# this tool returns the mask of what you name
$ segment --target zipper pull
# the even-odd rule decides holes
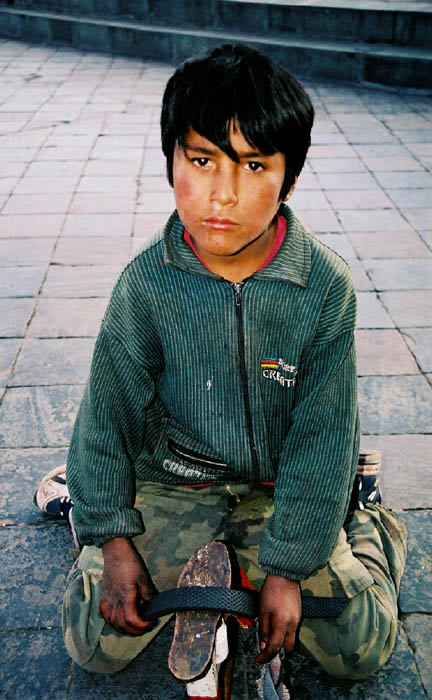
[[[238,306],[240,306],[241,302],[241,293],[243,285],[243,282],[239,283],[233,283],[232,286],[234,291],[236,304]]]

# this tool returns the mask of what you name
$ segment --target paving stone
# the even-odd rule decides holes
[[[396,325],[400,327],[427,327],[432,325],[432,291],[427,290],[421,291],[400,291],[384,292],[380,293],[380,297]]]
[[[54,697],[65,698],[67,693],[71,663],[63,646],[61,629],[47,629],[38,631],[28,630],[21,630],[8,632],[6,645],[4,646],[0,661],[0,672],[3,700],[15,700],[19,698],[27,700],[50,700]]]
[[[371,281],[367,275],[365,270],[360,260],[350,258],[348,262],[350,270],[353,280],[356,291],[369,291],[374,289]]]
[[[361,440],[362,449],[380,450],[382,456],[381,485],[384,506],[398,510],[420,508],[432,508],[432,475],[429,456],[432,449],[432,435],[406,434],[398,435],[364,435]]]
[[[362,430],[364,434],[385,434],[426,433],[430,432],[432,423],[432,390],[423,376],[369,376],[359,378],[359,400]]]
[[[62,194],[12,194],[4,208],[2,213],[11,215],[16,214],[49,214],[62,213],[66,211],[71,200],[72,193]]]
[[[308,231],[312,234],[336,232],[343,232],[336,216],[329,208],[324,210],[295,210],[296,215]]]
[[[350,233],[355,232],[370,232],[374,231],[381,232],[385,232],[410,231],[411,229],[405,220],[397,211],[389,210],[372,209],[367,211],[347,210],[343,210],[339,212],[339,216],[343,229]]]
[[[393,328],[394,324],[385,307],[378,297],[375,292],[359,292],[357,295],[357,328]]]
[[[4,194],[6,195],[13,191],[18,181],[18,177],[0,177],[0,194]]]
[[[66,161],[60,160],[47,162],[35,161],[30,164],[26,172],[26,177],[79,177],[83,169],[85,161],[74,158]]]
[[[22,148],[16,147],[14,148],[2,148],[2,158],[3,162],[14,162],[28,163],[32,161],[37,151],[37,147],[27,148]],[[26,112],[21,115],[10,112],[9,117],[11,121],[22,118],[25,119]],[[32,117],[31,113],[29,113],[27,118]],[[3,113],[2,119],[6,118]]]
[[[37,338],[94,337],[98,334],[101,321],[109,299],[65,299],[60,303],[55,299],[41,298],[28,330],[28,336]]]
[[[407,156],[411,155],[409,150],[401,144],[384,144],[374,143],[361,144],[357,145],[355,150],[363,160],[371,158],[385,158],[389,157],[402,159]],[[380,171],[380,168],[372,168],[370,169]]]
[[[28,194],[40,194],[42,195],[56,193],[67,193],[72,194],[76,187],[79,175],[72,177],[55,177],[51,176],[47,177],[23,177],[13,193],[17,195]]]
[[[74,665],[72,686],[70,691],[69,700],[119,700],[125,697],[126,688],[128,700],[177,700],[185,698],[185,685],[172,676],[168,669],[167,660],[173,633],[172,623],[169,623],[144,651],[121,672],[112,675],[96,674],[91,674]]]
[[[81,400],[84,386],[21,387],[8,389],[0,407],[0,447],[63,447],[69,445],[75,418]]]
[[[366,210],[392,207],[392,202],[381,189],[375,186],[375,189],[353,190],[326,190],[326,196],[330,203],[333,209],[340,210],[360,210],[364,209]]]
[[[316,158],[327,158],[331,157],[336,158],[351,158],[357,156],[356,152],[352,146],[347,143],[342,144],[320,145],[312,144],[312,145],[308,153],[309,157]]]
[[[136,213],[158,213],[162,212],[171,213],[175,208],[175,202],[173,194],[169,192],[170,193],[142,193],[139,198],[136,207]]]
[[[72,215],[66,217],[64,226],[62,232],[62,236],[67,236],[88,237],[92,236],[99,237],[111,236],[116,237],[130,236],[132,231],[132,214],[84,214]]]
[[[65,216],[56,214],[32,215],[16,214],[18,215],[0,215],[0,237],[17,239],[21,237],[26,238],[34,236],[37,237],[55,237],[59,235]]]
[[[366,172],[366,169],[360,159],[356,158],[339,158],[335,159],[331,158],[310,158],[308,160],[314,172],[318,174],[323,173],[353,173]]]
[[[364,260],[363,264],[371,277],[377,290],[409,290],[432,289],[432,260],[406,259],[396,260]]]
[[[430,661],[430,657],[432,634],[432,617],[429,615],[421,615],[413,614],[404,617],[403,624],[420,673],[421,680],[428,697],[432,698],[432,666]]]
[[[83,147],[79,148],[69,147],[47,147],[40,149],[35,158],[35,161],[43,162],[58,161],[66,161],[70,160],[79,161],[85,161],[89,157],[90,151],[90,147]],[[67,113],[68,120],[74,120],[78,117],[79,111],[75,109],[75,105],[68,105],[64,104],[60,109],[54,110],[39,110],[38,114],[38,118],[44,121],[49,120],[55,120],[62,121]]]
[[[429,248],[430,249],[432,250],[432,230],[425,230],[423,231],[421,230],[418,232],[421,237]]]
[[[172,191],[172,188],[170,186],[166,177],[158,177],[144,176],[139,179],[139,193],[148,192],[163,192],[167,193]],[[299,179],[299,183],[302,182],[303,184],[303,174],[301,174]],[[313,176],[309,172],[309,175]]]
[[[153,213],[149,214],[136,214],[134,218],[133,231],[134,236],[145,238],[155,233],[166,223],[167,219],[166,213]]]
[[[111,292],[117,278],[121,271],[122,267],[118,265],[68,266],[50,266],[46,280],[42,289],[42,296],[57,298],[82,298],[101,297],[106,298]]]
[[[84,173],[87,176],[107,176],[111,173],[116,173],[116,175],[136,176],[140,168],[139,164],[119,158],[118,160],[109,161],[107,160],[91,160],[86,162]]]
[[[401,511],[397,514],[404,522],[407,527],[408,533],[407,560],[405,572],[402,580],[399,598],[399,606],[402,613],[425,613],[432,614],[432,527],[432,510],[416,511]]]
[[[405,155],[403,156],[390,156],[384,157],[362,156],[362,160],[365,166],[370,170],[374,172],[397,171],[423,171],[422,167],[418,161],[411,155]]]
[[[383,188],[386,189],[419,188],[432,187],[432,174],[424,171],[420,171],[416,172],[377,172],[373,174]]]
[[[415,208],[409,209],[407,208],[404,212],[405,217],[408,221],[416,230],[427,229],[431,228],[432,222],[432,208]]]
[[[39,238],[35,239],[19,239],[15,240],[5,239],[0,239],[0,267],[8,267],[26,265],[32,266],[42,264],[47,264],[51,258],[55,241],[51,238]]]
[[[0,338],[17,337],[22,337],[25,333],[27,323],[30,318],[34,304],[34,299],[25,299],[0,299]]]
[[[70,214],[81,214],[92,213],[96,214],[119,213],[129,213],[133,208],[132,203],[133,201],[131,197],[107,197],[99,193],[94,194],[84,193],[74,195],[69,210]]]
[[[322,192],[318,191],[312,193],[306,190],[302,190],[300,184],[289,200],[289,206],[295,210],[330,210],[329,202]]]
[[[400,231],[393,233],[381,233],[377,232],[369,233],[347,233],[348,237],[353,246],[360,258],[364,259],[379,258],[426,258],[431,257],[432,253],[419,236],[414,231]]]
[[[67,455],[67,448],[56,449],[48,448],[35,448],[33,449],[2,449],[0,453],[2,477],[8,488],[0,490],[0,526],[23,524],[47,524],[47,516],[33,504],[33,496],[35,491],[44,475],[52,469],[65,463]]]
[[[22,350],[10,381],[10,386],[47,386],[67,384],[74,385],[83,384],[87,381],[94,345],[94,338],[77,338],[35,339],[31,338],[24,341]]]
[[[401,624],[394,650],[385,666],[370,677],[359,681],[344,681],[331,677],[313,660],[307,655],[297,651],[290,656],[290,678],[293,697],[305,700],[392,700],[396,697],[410,698],[410,700],[426,700],[420,681],[413,654],[409,646],[406,634]],[[249,662],[253,656],[256,644],[254,630],[241,631],[237,664],[235,672],[232,700],[256,700],[257,669]]]
[[[103,237],[64,237],[59,240],[53,257],[53,262],[62,265],[92,265],[96,266],[101,265],[126,264],[129,256],[129,241],[124,237],[115,238]]]
[[[16,526],[1,528],[0,537],[2,553],[2,565],[0,575],[0,630],[10,630],[52,626],[59,626],[61,622],[61,603],[67,574],[72,565],[69,550],[73,545],[72,535],[66,523],[52,523],[36,527],[28,526]]]
[[[430,206],[431,200],[431,188],[404,189],[388,189],[387,192],[392,201],[399,209],[422,208],[426,208]]]
[[[320,185],[316,176],[311,172],[305,170],[300,174],[297,186],[298,191],[314,191],[318,192],[320,189]]]
[[[0,339],[0,388],[5,386],[17,354],[21,344],[21,340],[16,338],[10,339]]]
[[[0,177],[4,178],[5,177],[20,177],[27,167],[25,163],[0,163]]]
[[[136,178],[121,176],[84,176],[80,180],[77,190],[78,193],[108,193],[113,196],[117,196],[135,197],[137,190],[137,185]]]
[[[333,250],[346,261],[349,261],[356,258],[356,254],[350,242],[345,234],[341,233],[333,233],[321,234],[321,233],[316,236],[320,241]]]
[[[432,135],[430,132],[430,124],[429,127],[429,131],[425,131],[424,129],[400,130],[395,130],[394,133],[395,137],[401,140],[403,144],[407,144],[419,143],[424,144],[432,141]]]
[[[16,267],[2,268],[0,278],[0,298],[35,297],[40,289],[45,273],[45,267]]]
[[[419,369],[398,330],[356,330],[357,368],[359,376],[372,375],[408,375],[419,374]]]
[[[408,329],[401,329],[409,348],[415,357],[420,367],[423,372],[432,372],[432,328],[410,328]]]

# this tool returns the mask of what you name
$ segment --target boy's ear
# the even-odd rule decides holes
[[[294,192],[295,191],[299,176],[297,175],[292,186],[291,187],[289,191],[285,197],[282,201],[285,202],[287,202]]]

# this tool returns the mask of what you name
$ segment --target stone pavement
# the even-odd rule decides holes
[[[6,699],[41,700],[46,698],[172,700],[183,697],[183,688],[165,670],[169,633],[161,635],[150,655],[143,655],[119,676],[96,677],[72,666],[63,648],[60,630],[60,600],[70,561],[68,551],[72,539],[67,527],[46,521],[32,503],[33,491],[43,473],[64,460],[101,316],[117,274],[139,244],[163,222],[173,207],[173,197],[165,181],[158,129],[160,95],[173,67],[143,61],[2,40],[0,46],[0,452],[2,484],[0,495],[1,524],[0,625],[2,643],[0,697]],[[430,526],[432,515],[431,453],[432,399],[432,101],[421,94],[313,82],[307,84],[318,112],[312,148],[291,205],[310,230],[349,261],[359,295],[358,345],[363,444],[382,450],[384,499],[407,522],[410,540],[408,565],[402,588],[400,634],[395,651],[386,667],[364,683],[337,683],[299,654],[293,656],[293,683],[297,698],[390,700],[397,696],[418,700],[432,696],[432,592]],[[237,679],[237,697],[253,699],[253,684]]]

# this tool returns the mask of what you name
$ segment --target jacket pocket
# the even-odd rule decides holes
[[[225,481],[228,475],[232,473],[228,463],[220,459],[210,447],[198,439],[183,426],[170,418],[162,418],[161,435],[153,457],[161,467],[175,477],[178,483],[196,483]]]

